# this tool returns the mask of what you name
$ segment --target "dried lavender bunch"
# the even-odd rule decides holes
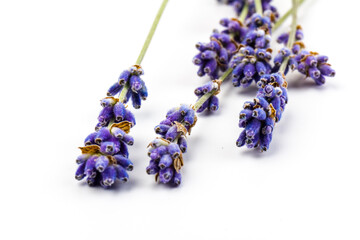
[[[109,89],[107,93],[107,97],[101,100],[102,109],[98,117],[98,122],[93,133],[87,136],[84,142],[85,147],[80,147],[82,153],[76,160],[78,167],[74,176],[78,180],[86,179],[89,186],[100,185],[105,188],[111,187],[118,178],[121,182],[127,182],[129,178],[127,171],[132,171],[133,164],[129,157],[128,146],[134,145],[134,138],[129,134],[130,130],[136,123],[133,113],[127,109],[126,103],[131,99],[134,109],[140,109],[142,100],[146,100],[148,93],[145,83],[140,76],[144,74],[141,64],[163,12],[167,4],[168,0],[163,1],[135,65],[121,73],[119,79]]]

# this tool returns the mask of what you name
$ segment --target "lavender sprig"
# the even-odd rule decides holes
[[[282,34],[277,42],[286,43],[288,46],[280,50],[278,55],[274,59],[274,67],[271,75],[263,75],[257,85],[259,88],[257,95],[253,102],[246,102],[240,115],[239,127],[244,128],[239,137],[236,143],[239,148],[245,145],[249,148],[258,148],[262,151],[268,150],[270,144],[275,123],[279,122],[284,111],[288,101],[287,84],[285,77],[290,67],[293,70],[298,69],[298,71],[313,78],[317,84],[322,84],[325,80],[325,76],[334,76],[335,72],[327,63],[327,57],[323,56],[319,56],[315,53],[308,52],[304,50],[300,51],[304,46],[301,42],[294,42],[302,40],[303,36],[302,29],[297,24],[297,9],[300,2],[293,0],[293,9],[292,13],[293,19],[290,33]]]
[[[155,128],[155,132],[161,136],[153,140],[149,145],[150,148],[148,152],[150,159],[148,167],[146,168],[146,172],[151,175],[155,175],[155,181],[166,184],[171,184],[177,186],[181,184],[181,180],[182,178],[180,170],[184,164],[183,159],[183,153],[185,153],[187,149],[186,135],[191,133],[192,128],[194,127],[197,121],[196,111],[199,111],[214,95],[220,91],[220,86],[227,76],[229,76],[231,71],[228,70],[219,80],[213,82],[213,85],[206,88],[207,92],[200,97],[194,106],[180,105],[182,106],[171,109],[166,115],[166,119],[161,122]],[[201,91],[203,94],[205,87]]]
[[[300,40],[303,40],[303,34],[302,29],[299,25],[297,28],[295,37],[296,41],[292,45],[288,44],[288,46],[281,49],[275,58],[275,66],[273,72],[279,70],[279,66],[282,65],[286,58],[288,58],[288,62],[285,66],[285,73],[286,75],[290,68],[293,72],[296,70],[302,74],[313,79],[317,85],[322,85],[326,82],[326,77],[334,77],[336,73],[335,71],[328,62],[328,56],[318,54],[318,53],[309,51],[305,49],[305,44]],[[288,38],[288,34],[284,33],[278,38],[278,42],[286,44]]]
[[[161,136],[153,140],[149,145],[150,148],[148,154],[150,158],[150,162],[146,170],[147,174],[155,175],[155,180],[165,184],[181,185],[181,175],[180,170],[183,165],[183,153],[186,153],[187,147],[186,134],[190,132],[197,120],[194,109],[186,105],[180,105],[182,106],[170,110],[166,115],[166,119],[161,122],[155,128],[155,132]]]
[[[267,151],[272,140],[272,136],[275,123],[280,121],[286,105],[288,101],[287,88],[287,83],[285,80],[285,70],[284,66],[288,64],[286,63],[280,66],[280,71],[276,73],[268,74],[263,75],[257,85],[259,88],[255,99],[252,101],[245,102],[243,109],[240,113],[239,127],[244,128],[236,142],[237,147],[241,147],[245,145],[249,148],[260,148],[261,151]],[[292,17],[293,15],[292,29],[288,38],[288,45],[292,44],[295,38],[297,17],[297,0],[293,0],[293,8]],[[288,61],[288,56],[286,56],[284,61]]]
[[[136,123],[133,113],[127,109],[126,103],[131,99],[133,107],[138,110],[141,106],[141,101],[146,100],[148,93],[145,83],[140,76],[144,74],[141,64],[152,39],[160,19],[167,4],[168,0],[163,0],[162,4],[155,19],[141,51],[135,65],[129,69],[122,72],[117,82],[112,85],[107,92],[107,97],[101,100],[102,109],[98,117],[98,122],[93,133],[86,137],[84,143],[85,147],[80,147],[82,153],[77,159],[78,167],[74,176],[78,180],[86,179],[89,186],[100,185],[105,188],[111,187],[118,178],[121,182],[127,182],[129,178],[127,171],[132,171],[134,165],[129,158],[128,146],[134,145],[134,138],[129,135],[130,130]]]
[[[287,84],[282,75],[278,73],[274,73],[270,75],[263,75],[260,81],[263,86],[258,91],[256,97],[253,102],[245,102],[243,109],[240,113],[239,127],[244,129],[237,140],[236,144],[239,148],[245,145],[249,148],[259,148],[263,151],[266,151],[269,147],[270,143],[272,139],[272,135],[275,124],[281,120],[281,117],[288,101],[287,92],[286,88]]]

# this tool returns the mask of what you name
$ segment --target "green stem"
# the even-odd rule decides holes
[[[241,13],[239,17],[239,20],[242,22],[244,22],[246,18],[246,17],[248,14],[249,6],[247,1],[246,0],[245,4],[244,8],[243,8]]]
[[[256,12],[262,16],[263,15],[262,2],[261,0],[255,0],[255,4]]]
[[[108,127],[109,131],[110,130],[112,125],[113,125],[115,121],[113,118],[109,123],[107,127]]]
[[[124,103],[126,96],[127,93],[130,87],[130,86],[129,82],[127,82],[121,91],[119,95],[119,102],[120,102]]]
[[[210,97],[214,95],[214,93],[218,90],[214,90],[205,94],[199,99],[197,101],[194,106],[194,110],[197,111]],[[222,75],[220,79],[218,79],[220,85],[232,72],[233,70],[233,68],[228,68],[226,72]]]
[[[293,12],[294,10],[294,8],[289,9],[278,21],[277,21],[272,29],[274,30],[272,31],[276,31],[284,22]],[[299,6],[305,2],[305,0],[301,0],[298,2],[298,6]]]
[[[292,18],[291,31],[289,35],[289,39],[288,41],[287,48],[291,49],[295,41],[296,32],[297,28],[297,18],[298,2],[299,4],[298,0],[292,0],[293,8],[292,14]],[[282,73],[284,73],[288,63],[289,59],[289,57],[286,57],[280,68],[279,72]]]
[[[137,65],[140,65],[144,57],[152,39],[157,27],[161,17],[163,13],[168,2],[168,0],[163,0],[162,4],[159,9],[152,26],[149,32],[142,49],[136,62]]]
[[[163,0],[162,4],[161,5],[155,18],[151,28],[146,39],[141,51],[136,62],[136,65],[140,65],[145,55],[153,37],[159,22],[163,13],[168,2],[168,0]],[[127,82],[121,91],[119,95],[119,101],[123,103],[125,101],[126,95],[130,88],[130,84]]]

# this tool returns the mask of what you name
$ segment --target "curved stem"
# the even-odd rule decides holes
[[[272,31],[276,31],[285,21],[293,12],[294,10],[294,8],[289,9],[278,21],[277,21],[272,29],[274,30]],[[299,6],[305,2],[305,0],[301,0],[298,2],[298,6]]]
[[[140,53],[136,62],[137,65],[140,65],[144,57],[152,39],[157,27],[161,17],[163,13],[168,2],[168,0],[163,0],[162,5],[161,5],[155,18],[152,26],[149,32],[142,49]]]
[[[263,15],[262,0],[255,0],[255,4],[256,12],[257,13],[261,15]]]
[[[289,35],[289,39],[288,41],[287,48],[291,49],[295,41],[296,32],[297,28],[297,14],[298,4],[298,0],[292,0],[293,5],[292,18],[291,31]],[[289,60],[289,57],[286,57],[280,68],[279,72],[282,73],[284,73],[288,64]]]

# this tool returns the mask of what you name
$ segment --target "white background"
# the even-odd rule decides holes
[[[360,239],[360,196],[359,119],[358,28],[358,7],[352,6],[356,1],[315,0],[307,2],[300,10],[299,20],[305,31],[305,43],[309,49],[328,55],[338,75],[321,88],[296,73],[289,78],[289,103],[282,120],[276,127],[270,151],[262,154],[252,150],[235,148],[235,142],[241,130],[237,126],[239,112],[244,101],[254,97],[256,89],[235,89],[228,84],[223,84],[220,111],[213,115],[202,114],[188,141],[189,147],[183,170],[183,184],[177,189],[158,184],[144,172],[148,162],[146,146],[155,136],[153,128],[164,116],[168,109],[181,103],[194,104],[193,89],[207,80],[196,77],[196,68],[191,61],[196,52],[194,46],[197,41],[207,41],[212,29],[218,26],[219,18],[235,16],[232,7],[218,4],[215,0],[170,0],[159,27],[143,63],[149,97],[140,110],[134,110],[138,124],[132,130],[135,142],[130,155],[135,165],[129,184],[120,184],[112,190],[90,187],[74,179],[75,159],[80,152],[77,147],[82,146],[84,137],[93,130],[100,107],[99,102],[121,71],[134,63],[162,0],[131,0],[95,1],[91,0],[36,1],[0,1],[0,38],[1,158],[0,239],[267,239],[348,239]],[[281,13],[289,9],[291,0],[274,2]],[[288,31],[289,20],[281,30]]]

